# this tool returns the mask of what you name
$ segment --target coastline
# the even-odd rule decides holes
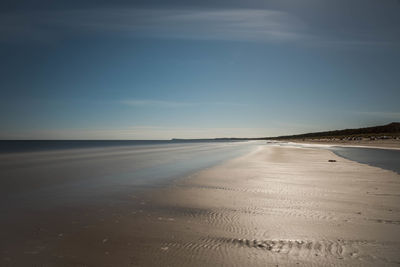
[[[221,266],[243,265],[260,266],[270,265],[291,266],[356,265],[360,266],[395,265],[399,264],[400,234],[400,176],[392,172],[341,158],[328,150],[260,145],[257,149],[246,155],[198,172],[167,187],[115,198],[122,198],[118,203],[105,206],[83,207],[79,210],[59,210],[55,213],[34,214],[38,221],[30,225],[44,229],[32,234],[29,227],[22,234],[29,237],[21,248],[14,239],[3,256],[3,265],[8,266],[22,265],[26,263],[63,266]],[[337,162],[327,162],[332,159]]]
[[[333,140],[305,139],[307,140],[299,139],[286,139],[278,141],[286,142],[302,144],[323,145],[349,147],[372,148],[383,149],[400,150],[400,139],[394,140],[356,140],[352,141],[342,140]]]

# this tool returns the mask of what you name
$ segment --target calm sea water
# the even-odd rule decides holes
[[[400,174],[400,150],[380,149],[371,148],[341,147],[333,147],[329,149],[339,156],[355,161],[373,166],[379,167],[385,169],[394,171]]]
[[[37,151],[60,150],[74,149],[95,148],[117,147],[121,147],[147,145],[181,144],[192,143],[213,143],[234,142],[227,140],[203,140],[199,139],[197,140],[0,140],[0,153],[30,152]]]
[[[198,170],[215,165],[221,162],[244,154],[252,150],[260,142],[205,142],[153,141],[21,141],[7,142],[3,141],[0,156],[0,210],[7,211],[11,209],[42,208],[49,208],[62,205],[75,205],[80,203],[103,202],[115,201],[117,196],[123,196],[144,188],[160,186],[170,183],[172,179],[183,177]]]
[[[314,144],[304,144],[288,142],[276,142],[271,144],[272,145],[289,146],[311,148],[320,149],[329,149],[337,155],[344,158],[361,163],[366,164],[384,169],[389,170],[396,172],[400,174],[400,150],[388,149],[383,149],[360,147],[345,147],[328,145]]]
[[[197,142],[173,141],[17,141],[11,142],[2,140],[0,151],[0,212],[5,212],[17,209],[49,208],[62,205],[75,205],[80,203],[103,202],[117,201],[115,196],[127,194],[146,188],[167,185],[174,179],[186,176],[198,170],[209,167],[251,151],[255,147],[266,142],[211,142],[201,141]],[[368,148],[333,147],[324,147],[342,157],[390,170],[400,173],[400,151]]]

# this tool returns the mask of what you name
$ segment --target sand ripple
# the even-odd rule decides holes
[[[224,237],[207,237],[195,241],[183,243],[173,242],[164,244],[164,246],[169,248],[168,253],[173,257],[185,258],[185,255],[191,255],[191,258],[186,258],[186,264],[189,265],[201,259],[207,259],[207,256],[216,255],[223,265],[230,266],[238,266],[236,259],[240,263],[240,258],[247,254],[248,261],[253,263],[254,265],[261,266],[267,262],[272,263],[276,261],[280,261],[280,263],[295,263],[303,265],[315,265],[328,264],[334,262],[337,264],[343,261],[343,265],[362,266],[369,265],[369,261],[381,262],[383,264],[398,264],[397,262],[393,262],[379,256],[379,251],[387,248],[387,244],[364,240],[312,240],[290,239],[247,239]]]

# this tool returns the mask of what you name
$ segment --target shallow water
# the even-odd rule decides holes
[[[93,202],[112,201],[111,195],[130,192],[148,187],[160,186],[170,183],[172,179],[182,177],[203,168],[215,165],[225,160],[244,154],[256,146],[256,142],[212,142],[210,143],[176,143],[162,144],[117,146],[76,149],[59,149],[43,151],[34,151],[26,153],[4,153],[0,155],[0,207],[2,211],[15,209],[38,208],[45,209],[60,205],[73,205],[81,203],[89,204]]]
[[[330,150],[339,156],[350,160],[380,168],[393,171],[400,174],[400,150],[388,149],[373,148],[361,147],[349,147],[329,145],[319,144],[304,144],[288,142],[275,142],[268,145],[273,145],[294,147],[298,147],[320,149],[326,149]]]
[[[329,164],[332,154],[326,150],[285,149],[249,143],[213,143],[149,145],[58,150],[0,155],[0,227],[5,230],[0,233],[0,266],[209,266],[252,266],[279,265],[324,266],[328,265],[369,266],[393,265],[398,262],[398,203],[398,175],[375,168],[357,168],[357,163]],[[255,147],[262,148],[244,157],[194,175],[191,173],[252,151]],[[173,185],[159,190],[149,190],[143,195],[137,191],[144,188],[161,186],[166,184]],[[175,183],[175,177],[194,177]],[[352,190],[356,184],[359,190]]]
[[[217,143],[231,143],[235,141],[221,139],[217,140],[203,139],[189,140],[191,139],[173,139],[171,140],[0,140],[0,154],[5,153],[18,153],[23,152],[48,151],[78,149],[99,148],[123,147],[142,146],[149,146],[182,144]]]
[[[400,150],[382,149],[369,148],[343,147],[331,147],[329,149],[339,156],[355,161],[373,166],[378,167],[396,172],[400,174]]]

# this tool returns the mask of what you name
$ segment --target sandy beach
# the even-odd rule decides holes
[[[1,72],[0,93],[0,267],[181,267],[372,266],[400,266],[400,0],[281,0],[211,1],[197,0],[97,1],[4,0],[1,5],[0,20]]]
[[[396,266],[400,263],[400,175],[393,172],[343,159],[328,150],[260,145],[250,153],[175,181],[172,185],[139,193],[117,195],[105,205],[91,205],[72,210],[68,209],[21,215],[21,224],[3,222],[2,240],[1,247],[1,266],[264,266]]]

